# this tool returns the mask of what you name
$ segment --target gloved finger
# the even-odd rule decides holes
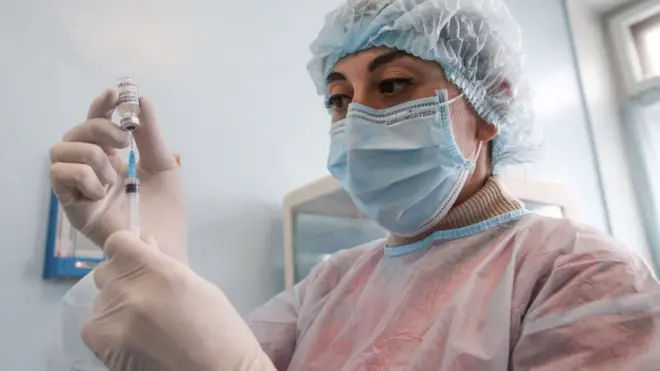
[[[122,327],[113,322],[111,318],[107,318],[104,316],[98,317],[94,316],[83,324],[82,329],[80,334],[82,339],[85,344],[95,355],[101,362],[106,363],[106,354],[115,348],[121,337]]]
[[[129,133],[123,130],[110,121],[104,118],[94,118],[76,126],[67,132],[63,137],[63,141],[68,142],[84,142],[98,145],[106,151],[109,155],[114,153],[116,149],[120,149],[128,147],[130,143],[130,138]]]
[[[160,250],[159,249],[158,245],[154,237],[150,235],[144,235],[140,237],[142,241],[144,241],[148,247],[156,250]]]
[[[110,292],[108,296],[117,296],[117,292],[110,287],[112,282],[125,275],[125,271],[130,271],[130,267],[124,267],[120,261],[119,263],[117,258],[109,258],[96,266],[93,271],[93,279],[96,286],[102,293],[109,289],[115,292]],[[109,304],[107,300],[95,300],[94,305],[105,307]],[[98,308],[94,307],[95,312],[98,312]]]
[[[117,105],[118,97],[118,93],[116,89],[107,89],[96,98],[95,98],[89,108],[88,112],[87,119],[104,118],[109,121]]]
[[[105,260],[97,265],[92,272],[92,277],[96,286],[99,290],[103,290],[103,289],[107,284],[110,280],[110,270],[108,270],[109,260]]]
[[[141,125],[139,129],[134,132],[134,138],[140,154],[140,163],[141,169],[147,172],[156,172],[170,170],[176,168],[176,163],[172,155],[168,150],[159,128],[154,108],[151,102],[145,97],[140,97],[140,114],[139,116]]]
[[[148,266],[158,258],[152,255],[156,249],[135,236],[133,232],[122,230],[111,235],[106,241],[104,247],[107,258],[104,263],[95,268],[93,277],[95,283],[100,290],[107,289],[121,287],[126,283],[119,283],[127,279],[131,281],[131,278],[149,271]],[[122,293],[114,292],[109,296],[120,296]]]
[[[90,165],[103,185],[112,184],[117,180],[117,171],[113,166],[109,157],[99,146],[93,144],[81,142],[60,142],[51,148],[50,153],[50,159],[52,164],[60,162],[65,163],[73,163]]]
[[[154,249],[145,242],[138,238],[130,231],[123,230],[114,233],[106,240],[104,248],[107,256],[110,261],[109,269],[113,269],[112,266],[115,262],[119,265],[127,264],[129,268],[137,265],[142,264],[152,258]]]
[[[119,173],[119,172],[126,171],[127,168],[127,164],[123,162],[123,161],[119,155],[119,154],[115,152],[116,153],[109,154],[108,157],[110,161],[111,165],[115,171]]]
[[[148,370],[143,364],[136,364],[134,355],[127,352],[127,340],[133,339],[130,333],[134,325],[133,317],[126,317],[127,312],[123,310],[126,305],[126,297],[120,293],[121,288],[108,287],[96,296],[92,304],[92,317],[83,323],[80,335],[85,344],[108,369],[113,371],[128,370]],[[93,370],[99,370],[94,365]],[[74,367],[77,371],[79,368]]]
[[[96,328],[95,323],[95,318],[93,317],[84,323],[81,332],[81,337],[86,346],[98,357],[100,358],[97,350],[103,349],[102,348],[99,341],[98,342],[99,336],[98,338],[99,333]]]
[[[105,196],[105,189],[96,175],[94,171],[89,165],[59,162],[52,165],[50,170],[51,184],[54,192],[63,205],[71,201],[81,194],[86,198],[94,201],[103,199]]]
[[[130,231],[119,231],[111,235],[106,241],[104,245],[104,250],[107,258],[93,270],[93,277],[94,281],[99,290],[105,289],[111,282],[120,278],[128,272],[134,271],[134,267],[138,262],[136,250],[133,245],[140,242]]]

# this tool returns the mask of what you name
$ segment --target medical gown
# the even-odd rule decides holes
[[[334,371],[401,370],[435,371],[572,370],[660,370],[660,286],[645,263],[615,240],[602,233],[566,220],[527,215],[491,229],[461,238],[447,239],[433,236],[420,248],[405,254],[389,254],[385,239],[339,252],[320,264],[291,290],[283,292],[255,311],[248,319],[251,328],[278,370],[330,370]]]

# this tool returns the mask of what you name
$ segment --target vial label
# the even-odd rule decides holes
[[[126,77],[120,79],[117,83],[118,98],[117,105],[117,112],[120,118],[120,126],[123,130],[132,131],[138,129],[140,126],[140,121],[138,116],[140,111],[139,95],[138,90],[138,84],[134,82],[131,78]]]
[[[138,85],[131,80],[129,79],[123,79],[119,81],[118,86],[120,88],[126,88],[128,89],[137,91],[138,87]]]
[[[133,81],[129,78],[122,78],[118,83],[118,105],[127,104],[139,104],[139,100],[138,85]]]
[[[129,93],[123,93],[125,94],[120,93],[118,99],[117,103],[118,105],[129,104],[139,104],[139,99],[138,95]]]

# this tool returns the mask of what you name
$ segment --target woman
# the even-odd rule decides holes
[[[648,268],[607,235],[566,220],[555,220],[529,214],[521,202],[507,193],[496,174],[506,165],[532,160],[538,152],[529,111],[531,103],[522,75],[522,56],[517,26],[501,1],[393,0],[385,1],[351,1],[330,14],[315,44],[309,70],[332,115],[331,142],[328,166],[361,211],[392,233],[388,238],[337,253],[317,267],[293,289],[280,294],[249,316],[249,332],[220,291],[189,271],[184,260],[185,222],[177,211],[183,208],[177,169],[159,138],[150,104],[143,100],[143,129],[137,138],[147,176],[143,177],[147,231],[156,238],[148,243],[121,232],[121,220],[106,205],[122,198],[104,194],[102,184],[116,184],[108,156],[82,156],[83,151],[101,153],[99,146],[79,144],[94,127],[97,139],[106,138],[105,147],[125,145],[123,134],[107,121],[90,121],[72,132],[53,154],[53,185],[72,220],[99,244],[105,244],[109,259],[94,275],[101,292],[95,303],[95,313],[82,334],[86,342],[111,370],[266,370],[574,370],[651,370],[660,358],[655,321],[659,319],[660,287]],[[111,109],[115,96],[108,93],[93,105],[91,118]],[[96,158],[98,163],[77,166],[62,158]],[[176,199],[175,207],[161,200]]]

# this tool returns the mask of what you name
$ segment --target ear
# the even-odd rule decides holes
[[[483,142],[487,142],[492,140],[497,135],[498,131],[495,125],[488,123],[482,120],[477,127],[476,138]]]
[[[505,80],[504,80],[500,83],[499,88],[499,90],[503,92],[506,96],[507,97],[512,97],[511,86],[509,82]]]
[[[487,142],[493,139],[498,135],[498,131],[495,125],[484,121],[481,121],[477,129],[476,138],[484,142]],[[510,83],[504,79],[499,85],[499,91],[504,93],[508,97],[512,97],[511,87]]]

